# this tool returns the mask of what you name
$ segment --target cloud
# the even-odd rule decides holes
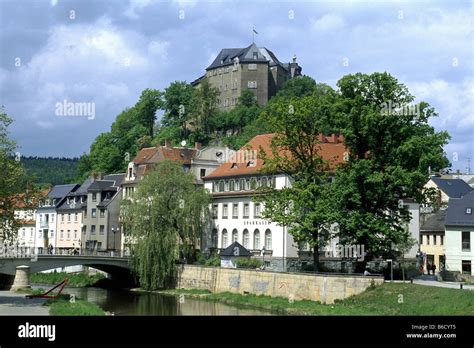
[[[317,31],[323,31],[321,32],[335,30],[342,28],[345,24],[343,18],[337,15],[333,14],[326,14],[320,18],[316,20],[312,19],[312,28]]]

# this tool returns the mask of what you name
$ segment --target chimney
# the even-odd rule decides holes
[[[333,133],[332,133],[330,137],[330,142],[336,144],[337,144],[339,139],[338,140],[338,135]]]
[[[103,176],[104,175],[100,172],[93,172],[91,176],[92,182],[95,182],[97,180],[102,180]]]
[[[318,140],[320,143],[324,143],[326,139],[325,138],[324,134],[322,133],[321,132],[318,136]]]
[[[200,150],[202,145],[200,142],[195,142],[195,148],[196,150]]]
[[[166,141],[165,139],[165,147],[167,148],[171,148],[171,141],[167,139]]]

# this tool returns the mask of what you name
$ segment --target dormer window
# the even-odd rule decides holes
[[[234,162],[233,164],[232,162],[231,169],[233,169],[239,167],[236,165],[238,164]]]
[[[466,208],[466,214],[472,214],[472,208]]]
[[[253,52],[253,59],[257,60],[258,58],[258,52]]]

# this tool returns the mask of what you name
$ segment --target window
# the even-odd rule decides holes
[[[71,233],[70,235],[70,230],[67,230],[67,240],[70,240],[70,237]]]
[[[243,246],[248,249],[249,247],[249,232],[246,228],[243,232]]]
[[[430,245],[430,235],[426,235],[426,245]]]
[[[91,212],[91,216],[92,218],[96,218],[96,210],[94,207]]]
[[[219,218],[218,217],[218,205],[216,204],[214,204],[212,208],[212,217],[215,219]]]
[[[259,218],[261,214],[261,207],[260,203],[255,203],[254,206],[254,218]]]
[[[233,90],[234,88],[234,90],[238,88],[237,79],[234,79],[232,87]]]
[[[227,107],[229,106],[229,98],[225,98],[224,102],[224,106]]]
[[[104,217],[105,215],[105,210],[104,209],[100,209],[100,217]]]
[[[239,180],[235,180],[235,191],[239,191],[240,189],[240,182]]]
[[[84,210],[84,219],[88,218],[87,217],[87,210],[88,209]]]
[[[105,230],[105,229],[104,225],[100,225],[99,230],[99,232],[102,236],[104,234]]]
[[[229,182],[226,180],[225,182],[224,189],[227,193],[229,190]]]
[[[470,251],[470,232],[462,232],[462,251]]]
[[[22,228],[22,237],[25,238],[26,234],[26,229],[24,228]]]
[[[93,225],[91,227],[91,234],[95,234],[96,232],[96,227],[97,226]]]
[[[222,214],[222,218],[225,219],[227,219],[228,215],[228,204],[223,204]]]
[[[234,229],[232,232],[232,242],[237,242],[238,240],[238,233],[237,229]]]
[[[257,81],[248,81],[248,88],[251,89],[257,89]]]
[[[257,180],[255,177],[251,179],[250,182],[250,189],[255,190],[257,187]]]
[[[78,238],[77,230],[74,230],[74,239],[77,240]]]
[[[267,187],[268,185],[268,181],[267,177],[263,177],[262,180],[262,185],[263,187]]]
[[[230,180],[229,183],[229,191],[234,191],[235,187],[234,189],[234,182],[235,184],[234,180]]]
[[[60,239],[63,240],[64,238],[64,230],[61,230],[60,233]]]
[[[433,245],[436,245],[437,243],[437,236],[435,235],[433,235]]]
[[[51,214],[51,222],[54,223],[54,219],[55,215],[53,214]]]
[[[71,220],[71,215],[69,212],[68,216],[68,220],[66,221],[70,222]]]
[[[224,182],[222,179],[219,183],[219,192],[224,192]]]
[[[220,247],[225,248],[226,248],[228,243],[228,236],[227,231],[225,228],[222,232],[222,246]]]
[[[250,179],[246,179],[245,182],[245,190],[250,190]]]
[[[211,247],[213,248],[217,248],[218,246],[218,234],[216,229],[214,229],[211,234]]]
[[[232,212],[232,217],[235,219],[239,218],[238,217],[238,203],[234,203],[232,207],[233,211]]]
[[[268,250],[272,250],[272,235],[270,230],[268,228],[265,232],[265,249]]]
[[[240,190],[245,190],[245,179],[241,179],[240,182]]]
[[[471,273],[472,271],[471,262],[470,260],[462,260],[462,273],[472,274]]]
[[[442,235],[440,235],[440,245],[444,245],[444,236]]]
[[[204,177],[206,174],[206,169],[200,169],[200,178]]]
[[[472,214],[472,208],[466,208],[466,214]]]
[[[249,205],[250,204],[246,203],[244,205],[244,218],[249,218]]]
[[[129,175],[128,175],[130,179],[132,176],[132,170],[134,169],[130,168],[129,169]]]
[[[64,214],[61,214],[61,221],[63,224],[64,220]]]
[[[253,59],[256,59],[254,60],[258,59],[258,52],[253,52]]]
[[[260,249],[260,231],[257,229],[255,229],[254,234],[254,249]]]
[[[54,237],[54,231],[52,230],[50,230],[50,236],[51,238]]]

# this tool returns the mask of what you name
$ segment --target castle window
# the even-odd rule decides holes
[[[254,60],[258,59],[258,52],[253,52],[253,59],[256,59]]]
[[[257,87],[257,81],[248,81],[248,88],[251,89],[256,89]]]

